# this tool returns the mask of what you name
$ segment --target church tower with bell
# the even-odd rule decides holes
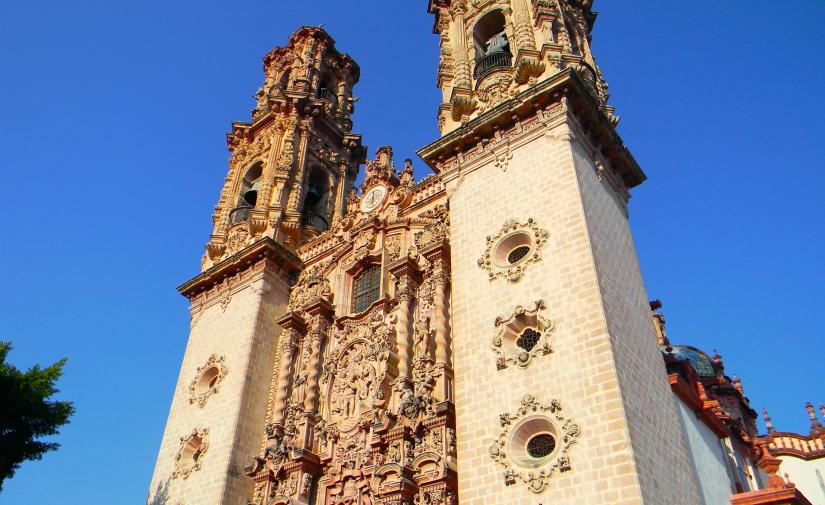
[[[607,85],[591,51],[592,0],[428,0],[441,50],[436,82],[443,100],[436,113],[440,137],[417,152],[432,173],[416,182],[413,160],[395,161],[392,146],[378,147],[370,159],[350,121],[359,68],[321,28],[303,27],[264,57],[264,78],[249,122],[235,122],[228,134],[229,170],[215,211],[199,274],[178,288],[191,302],[191,331],[149,494],[149,505],[349,505],[614,504],[631,505],[768,504],[753,497],[797,493],[776,476],[777,460],[757,437],[755,417],[738,379],[730,382],[721,363],[690,347],[669,345],[660,304],[648,302],[628,221],[629,192],[646,178],[614,128],[619,121],[608,101]]]
[[[418,152],[445,186],[450,209],[451,285],[459,498],[462,504],[542,502],[562,503],[695,504],[699,500],[671,391],[665,374],[629,226],[627,205],[631,190],[646,178],[614,129],[618,119],[608,102],[607,85],[590,49],[590,34],[596,17],[589,0],[429,0],[435,32],[441,39],[437,82],[444,100],[437,113],[441,137]]]
[[[230,152],[229,169],[212,218],[213,231],[206,244],[201,273],[178,288],[190,300],[191,325],[190,335],[152,482],[149,503],[245,503],[254,486],[242,470],[259,448],[270,395],[270,383],[279,348],[277,319],[286,312],[291,287],[304,266],[296,252],[297,247],[324,232],[341,220],[365,154],[360,135],[352,132],[353,88],[359,78],[360,68],[348,55],[338,52],[331,37],[320,28],[304,27],[295,32],[284,47],[276,48],[263,57],[264,82],[255,95],[256,103],[250,122],[234,122],[226,140]]]

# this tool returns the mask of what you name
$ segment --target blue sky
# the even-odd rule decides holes
[[[399,160],[435,139],[437,41],[425,1],[203,2],[9,1],[0,6],[0,115],[2,119],[0,205],[6,230],[0,242],[0,338],[13,340],[12,362],[22,367],[69,357],[60,395],[74,401],[78,412],[58,438],[64,447],[39,462],[26,462],[0,495],[2,503],[140,503],[145,499],[188,332],[187,302],[173,288],[196,273],[228,161],[224,135],[233,120],[248,120],[253,95],[262,80],[261,57],[300,25],[324,23],[342,51],[350,53],[363,68],[354,126],[371,149],[391,143]],[[599,1],[593,49],[611,86],[612,102],[623,119],[618,130],[650,179],[635,190],[629,211],[650,298],[662,298],[672,341],[720,351],[730,374],[738,373],[755,408],[768,407],[779,429],[807,431],[804,401],[824,402],[821,345],[825,332],[822,304],[825,299],[825,130],[821,127],[825,104],[825,2],[802,0],[785,9],[774,2]],[[427,175],[423,162],[415,160],[417,178]]]

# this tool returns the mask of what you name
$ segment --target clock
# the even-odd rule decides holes
[[[376,185],[365,193],[361,201],[361,211],[366,213],[370,212],[380,206],[380,205],[384,200],[387,194],[387,188],[382,185]]]

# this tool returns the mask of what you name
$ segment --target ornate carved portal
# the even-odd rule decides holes
[[[385,190],[368,205],[354,196],[346,216],[329,231],[306,244],[298,253],[321,251],[323,260],[311,261],[293,286],[286,314],[278,320],[283,330],[280,338],[277,369],[274,373],[265,448],[246,470],[256,483],[253,501],[256,505],[287,504],[371,505],[412,503],[433,505],[455,503],[456,451],[448,314],[449,280],[449,223],[447,205],[434,206],[411,217],[399,217],[411,200],[411,164],[398,174],[392,165],[390,148],[380,148],[376,160],[368,163],[368,176],[361,189],[364,194],[377,187]],[[382,296],[358,313],[350,306],[347,286],[359,264],[381,264]],[[324,250],[318,244],[335,244]]]

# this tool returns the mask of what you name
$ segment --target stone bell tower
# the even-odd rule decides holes
[[[617,119],[607,101],[607,86],[590,50],[590,35],[596,15],[589,0],[429,0],[428,10],[435,16],[434,30],[440,37],[440,62],[437,82],[444,98],[437,115],[442,137],[418,152],[445,185],[449,203],[452,280],[451,315],[457,438],[458,498],[462,505],[489,503],[546,503],[699,504],[700,500],[658,347],[628,220],[629,191],[646,177],[615,131]]]
[[[150,489],[148,504],[243,504],[251,494],[253,483],[243,473],[243,467],[259,448],[261,431],[265,424],[269,387],[280,331],[275,321],[285,313],[291,286],[304,267],[294,249],[342,219],[349,193],[365,154],[360,135],[351,133],[352,90],[359,77],[359,67],[348,55],[337,52],[331,37],[320,28],[304,27],[294,33],[286,46],[274,49],[263,58],[265,81],[255,95],[256,105],[250,122],[234,122],[226,140],[230,151],[229,170],[212,219],[214,227],[202,260],[202,272],[178,288],[191,302],[191,330]]]

